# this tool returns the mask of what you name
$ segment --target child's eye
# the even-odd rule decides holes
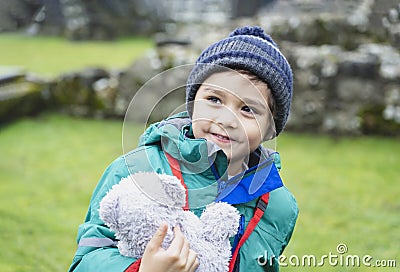
[[[215,103],[221,103],[221,100],[217,97],[213,96],[209,96],[207,99],[207,100],[212,102]]]
[[[256,113],[255,110],[247,106],[243,106],[245,107],[242,107],[242,111],[243,111],[250,114],[255,114]]]

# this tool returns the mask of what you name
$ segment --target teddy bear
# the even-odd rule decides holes
[[[100,217],[109,228],[115,232],[115,236],[118,241],[118,248],[121,255],[132,257],[137,259],[142,257],[146,246],[162,222],[168,223],[168,231],[161,246],[166,249],[173,240],[173,227],[179,225],[182,232],[190,243],[191,249],[198,253],[199,266],[196,271],[200,272],[221,271],[228,271],[229,262],[231,257],[231,247],[229,239],[237,233],[240,217],[236,208],[229,204],[222,202],[212,203],[206,206],[200,217],[196,216],[193,212],[183,209],[186,199],[186,191],[179,179],[174,176],[149,172],[139,172],[128,176],[113,186],[100,203],[99,213]]]

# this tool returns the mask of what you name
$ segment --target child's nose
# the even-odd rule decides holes
[[[236,115],[233,110],[228,107],[223,107],[216,116],[216,122],[222,126],[226,128],[230,127],[231,128],[237,128],[238,126],[238,119]]]

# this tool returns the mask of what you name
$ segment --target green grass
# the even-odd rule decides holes
[[[342,243],[346,244],[349,251],[341,256],[354,255],[362,256],[370,255],[376,260],[397,259],[397,266],[400,266],[400,234],[399,230],[400,220],[400,189],[399,184],[400,143],[398,139],[376,138],[347,138],[336,140],[327,137],[288,135],[278,141],[278,146],[283,156],[283,167],[282,174],[288,186],[296,196],[300,209],[300,214],[293,239],[284,254],[288,257],[295,254],[301,258],[304,255],[315,255],[318,259],[329,253],[340,255],[335,248]],[[324,261],[326,266],[313,269],[306,267],[307,271],[321,270],[326,271],[366,271],[366,267],[361,265],[358,269],[352,267],[330,266],[328,261]],[[291,271],[295,268],[289,266],[285,271]],[[375,271],[372,267],[367,271]]]
[[[65,271],[71,261],[76,247],[75,238],[78,225],[83,221],[90,198],[91,193],[105,168],[113,159],[122,154],[121,135],[122,123],[115,121],[102,121],[77,119],[54,115],[45,115],[38,119],[25,119],[0,129],[0,215],[2,229],[0,233],[0,271]],[[137,134],[133,134],[131,139],[137,139],[140,129]]]
[[[45,114],[35,119],[23,119],[0,129],[0,215],[2,229],[0,233],[0,271],[66,271],[76,250],[75,238],[78,225],[83,221],[92,191],[105,168],[110,162],[122,153],[122,122],[80,119],[53,114]],[[284,134],[279,138],[277,146],[282,156],[282,175],[286,184],[296,197],[300,208],[299,219],[292,239],[285,252],[285,256],[312,254],[319,257],[330,252],[336,254],[336,245],[344,242],[348,247],[348,254],[370,255],[376,259],[399,259],[400,191],[399,183],[400,145],[399,139],[375,138],[346,138],[336,141],[327,137],[290,134]],[[327,263],[323,268],[287,267],[281,271],[387,271],[382,269],[331,267]],[[132,144],[136,141],[143,128],[141,124],[132,131]]]
[[[145,51],[153,46],[151,39],[139,37],[121,39],[109,42],[91,41],[72,42],[61,38],[44,36],[34,37],[21,34],[3,34],[0,34],[0,66],[15,66],[40,75],[52,77],[67,72],[79,70],[85,67],[101,67],[109,69],[114,68],[120,69],[128,67],[135,59],[145,53]]]

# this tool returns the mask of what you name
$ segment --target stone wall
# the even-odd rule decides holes
[[[38,78],[30,76],[18,70],[10,71],[7,73],[3,73],[0,77],[0,124],[8,122],[17,118],[29,115],[34,115],[42,111],[46,106],[47,83],[44,81]]]
[[[173,31],[179,24],[208,23],[225,23],[233,15],[240,16],[243,9],[243,2],[252,12],[248,15],[253,15],[257,7],[261,5],[263,1],[257,0],[209,0],[205,1],[189,0],[98,0],[94,1],[76,0],[0,0],[0,32],[11,31],[26,31],[32,35],[40,34],[63,36],[72,40],[109,40],[119,37],[135,35],[151,35],[160,31]],[[241,3],[240,10],[233,8]]]
[[[292,111],[287,128],[293,130],[308,131],[335,134],[363,134],[400,135],[400,57],[399,53],[400,21],[400,1],[383,0],[379,1],[367,0],[351,1],[307,1],[307,5],[302,5],[305,1],[279,1],[273,8],[256,19],[259,25],[263,26],[281,44],[281,49],[287,57],[294,71],[295,88]],[[283,10],[289,15],[285,17],[280,15]]]
[[[374,44],[366,44],[353,51],[343,51],[339,46],[297,46],[287,51],[287,56],[295,72],[295,89],[291,116],[288,123],[288,128],[296,130],[340,134],[358,134],[375,133],[387,135],[400,134],[400,121],[399,117],[400,111],[400,68],[398,64],[400,60],[400,54],[390,46]]]

